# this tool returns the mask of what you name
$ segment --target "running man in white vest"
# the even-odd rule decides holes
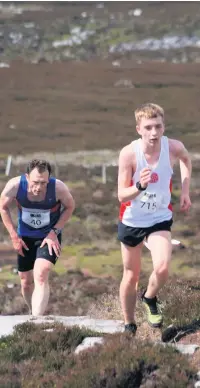
[[[149,279],[148,286],[141,297],[147,313],[147,320],[152,327],[161,327],[163,319],[157,301],[156,295],[166,282],[168,278],[168,271],[171,258],[172,247],[171,243],[172,207],[170,203],[171,197],[171,181],[174,164],[179,160],[182,188],[180,199],[180,211],[188,211],[191,206],[189,190],[192,166],[190,157],[182,142],[163,136],[165,130],[164,123],[164,110],[156,104],[148,103],[135,110],[136,129],[140,137],[123,148],[120,153],[119,160],[118,185],[118,197],[121,204],[120,211],[120,219],[118,227],[118,239],[120,239],[123,264],[123,276],[120,287],[120,298],[125,324],[125,331],[135,334],[137,329],[134,316],[136,301],[137,286],[139,280],[141,260],[141,252],[144,240],[148,242],[148,246],[151,252],[153,267],[153,271]]]

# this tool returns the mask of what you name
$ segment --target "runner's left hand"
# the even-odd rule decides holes
[[[189,194],[186,194],[182,193],[180,199],[180,207],[181,211],[187,211],[189,210],[191,206],[191,202]]]
[[[61,252],[61,246],[55,233],[53,232],[55,231],[50,231],[48,235],[44,239],[41,245],[40,244],[41,249],[46,243],[48,246],[49,254],[52,255],[54,250],[57,257],[59,257]]]

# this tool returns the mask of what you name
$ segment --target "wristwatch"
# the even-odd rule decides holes
[[[57,227],[52,227],[52,229],[57,236],[62,232],[62,229],[56,228]]]
[[[137,182],[136,183],[136,187],[139,191],[143,191],[146,190],[146,187],[142,187],[140,181],[139,181]]]

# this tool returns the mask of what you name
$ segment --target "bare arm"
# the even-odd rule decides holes
[[[121,150],[119,157],[118,179],[118,198],[120,202],[124,202],[132,200],[137,197],[140,193],[136,186],[131,186],[132,179],[134,172],[135,167],[134,166],[135,163],[134,158],[134,154],[131,146],[129,145],[128,145]]]
[[[0,208],[2,220],[4,224],[10,235],[11,239],[16,238],[17,236],[17,232],[14,225],[10,212],[10,205],[12,204],[16,197],[19,185],[20,177],[16,177],[9,180],[3,190],[1,194],[0,204]]]
[[[58,201],[59,199],[63,207],[63,209],[59,218],[57,222],[54,226],[55,228],[62,229],[71,216],[75,207],[75,203],[73,198],[67,186],[61,181],[56,179],[56,197]],[[57,236],[53,230],[51,230],[43,241],[41,245],[42,248],[47,243],[50,255],[52,255],[53,249],[57,256],[57,258],[60,254],[61,250],[61,246],[58,240]]]
[[[62,229],[66,223],[70,218],[74,210],[75,206],[75,202],[68,188],[62,181],[58,180],[56,180],[56,196],[58,200],[60,200],[61,203],[63,207],[63,209],[59,219],[56,224],[55,227],[59,229]]]
[[[0,207],[1,215],[3,223],[5,226],[10,235],[14,249],[21,255],[24,256],[23,249],[23,248],[27,250],[28,250],[28,248],[23,240],[18,235],[11,217],[10,210],[10,206],[16,198],[17,193],[19,187],[20,177],[15,177],[8,181],[6,185],[1,194],[0,203]]]
[[[192,166],[191,159],[189,153],[183,144],[183,143],[177,140],[171,140],[171,149],[174,157],[179,160],[180,166],[181,179],[182,187],[182,192],[189,195]]]
[[[170,140],[170,145],[171,151],[174,157],[174,159],[179,160],[181,177],[182,189],[180,201],[180,206],[183,211],[187,210],[191,207],[190,194],[190,184],[192,169],[192,165],[190,156],[187,150],[183,144],[183,143],[177,140]]]
[[[192,170],[192,166],[191,159],[188,152],[184,146],[181,148],[179,152],[180,167],[182,186],[182,192],[184,192],[189,195],[190,187],[191,176]]]
[[[132,148],[132,143],[122,149],[120,153],[119,159],[118,178],[118,198],[120,202],[125,202],[130,200],[134,200],[141,192],[137,188],[134,184],[134,186],[131,185],[136,163],[135,159],[135,155]],[[144,186],[146,189],[151,178],[151,172],[149,168],[145,168],[140,171],[140,182],[143,188]]]
[[[118,198],[120,202],[125,202],[131,200],[132,200],[140,193],[138,189],[134,186],[131,186],[132,178],[132,177],[134,173],[134,157],[133,150],[131,153],[130,146],[128,145],[121,150],[119,157],[118,178]]]

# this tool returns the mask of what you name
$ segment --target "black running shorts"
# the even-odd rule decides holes
[[[151,233],[159,231],[171,231],[171,227],[173,223],[172,219],[169,220],[161,222],[149,227],[139,227],[141,228],[136,227],[132,227],[124,225],[122,222],[119,222],[118,227],[118,240],[124,244],[131,247],[134,247],[141,243],[144,239],[148,237]]]
[[[56,255],[54,251],[53,250],[52,255],[50,255],[47,244],[45,244],[41,249],[40,246],[42,243],[43,239],[38,239],[26,237],[22,237],[23,241],[25,242],[29,249],[28,251],[23,248],[23,252],[25,256],[18,255],[17,259],[18,263],[18,271],[23,272],[25,272],[33,269],[34,265],[35,262],[37,258],[42,258],[47,260],[55,265],[57,259]],[[59,242],[61,243],[61,233],[58,237]]]

